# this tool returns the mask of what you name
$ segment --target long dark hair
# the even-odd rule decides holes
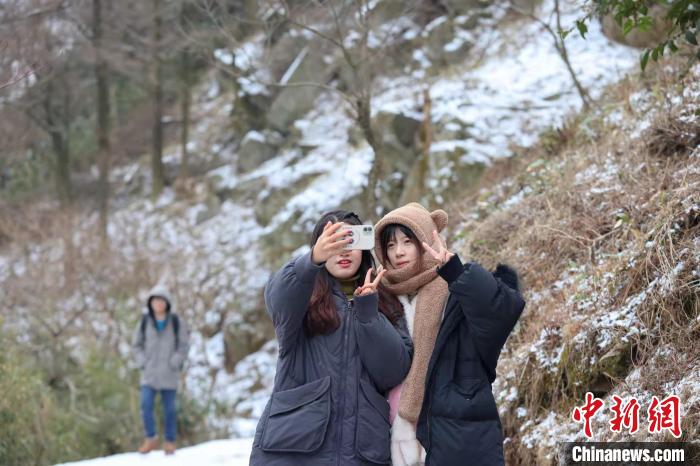
[[[308,335],[329,334],[336,330],[340,325],[340,317],[334,303],[332,289],[334,278],[325,267],[318,272],[305,320],[305,328]],[[313,229],[310,242],[310,248],[314,246],[322,233],[324,227],[328,221],[334,222],[343,222],[353,225],[361,225],[362,221],[354,212],[342,210],[335,210],[323,214]],[[379,311],[383,313],[394,326],[398,321],[403,315],[403,309],[400,302],[380,284],[378,288],[379,300]],[[362,257],[355,286],[361,286],[368,270],[374,267],[374,261],[369,250],[362,250]]]
[[[387,248],[389,242],[396,239],[396,230],[398,229],[414,243],[418,249],[419,253],[419,261],[422,261],[423,253],[423,247],[420,241],[412,230],[403,224],[392,223],[385,226],[381,232],[380,237],[380,242],[383,256],[381,259],[385,264],[389,262]]]

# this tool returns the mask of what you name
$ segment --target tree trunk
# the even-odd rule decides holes
[[[152,64],[153,68],[152,85],[152,155],[151,159],[152,173],[152,197],[154,201],[162,192],[165,185],[165,177],[164,168],[162,160],[163,138],[162,118],[163,108],[162,81],[162,62],[160,49],[162,37],[162,0],[153,0],[153,25]]]
[[[109,138],[110,128],[109,118],[110,114],[109,87],[107,68],[102,52],[102,0],[93,0],[93,44],[95,51],[95,73],[97,89],[97,130],[99,179],[98,186],[99,218],[99,227],[101,240],[103,248],[107,247],[108,206],[109,192],[109,168],[111,156],[111,150]]]
[[[190,54],[189,49],[185,46],[181,52],[180,57],[180,100],[181,124],[180,140],[182,161],[181,166],[180,177],[185,178],[189,176],[189,155],[187,147],[189,135],[191,100],[192,74]],[[184,23],[184,12],[181,12],[181,24]]]
[[[423,119],[419,135],[421,148],[421,152],[407,177],[400,197],[399,204],[404,205],[410,202],[418,202],[429,208],[429,202],[434,197],[428,195],[427,178],[429,174],[430,150],[432,142],[431,109],[432,106],[428,87],[423,92],[424,103],[423,106]]]
[[[382,169],[382,150],[381,143],[377,139],[371,124],[371,101],[369,96],[365,95],[357,99],[357,121],[367,142],[373,150],[374,154],[372,166],[368,175],[368,184],[364,196],[366,205],[368,210],[365,214],[366,222],[375,223],[379,218],[383,206],[380,205],[380,196],[378,182],[381,177]]]
[[[70,156],[68,140],[62,129],[62,122],[58,121],[54,104],[54,83],[50,80],[47,84],[46,92],[44,96],[43,104],[46,117],[46,127],[51,138],[52,148],[56,158],[55,163],[54,177],[56,190],[60,204],[64,208],[70,206],[73,200],[72,189],[72,184],[70,172]]]
[[[185,178],[189,176],[189,155],[187,146],[189,141],[190,110],[191,104],[191,89],[189,84],[183,83],[181,91],[181,116],[182,120],[181,133],[181,152],[182,158],[181,177]]]
[[[73,200],[72,185],[70,170],[70,157],[68,144],[63,134],[58,130],[51,130],[51,136],[53,149],[56,156],[56,170],[55,174],[56,186],[60,203],[63,207],[67,207],[71,205]]]
[[[59,113],[55,103],[55,77],[49,77],[43,101],[46,127],[50,137],[53,151],[56,157],[54,174],[56,189],[61,208],[60,214],[65,221],[60,229],[64,248],[63,259],[64,275],[66,286],[73,286],[75,275],[75,251],[73,240],[74,223],[72,183],[70,169],[70,152],[68,126],[68,107],[70,99],[66,90],[64,95],[63,112]]]

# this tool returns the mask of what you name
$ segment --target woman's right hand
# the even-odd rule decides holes
[[[444,241],[439,235],[437,230],[433,230],[434,244],[438,246],[438,250],[436,251],[429,245],[425,242],[422,242],[424,248],[429,251],[430,254],[443,265],[455,254],[448,250]]]
[[[371,268],[367,271],[364,284],[360,287],[357,287],[354,293],[357,296],[363,296],[377,292],[377,288],[386,271],[385,269],[381,268],[375,280],[373,281],[371,280],[371,276],[373,269]]]
[[[351,237],[347,236],[350,230],[346,228],[342,228],[343,222],[332,223],[328,221],[317,241],[312,249],[311,259],[314,263],[319,264],[325,263],[330,258],[343,252],[345,246],[352,241]]]

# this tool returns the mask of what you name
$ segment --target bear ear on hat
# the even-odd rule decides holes
[[[432,219],[438,228],[438,232],[441,232],[446,226],[448,222],[448,216],[445,211],[441,209],[437,209],[430,213]]]

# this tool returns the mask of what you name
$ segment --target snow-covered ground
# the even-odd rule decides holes
[[[232,439],[230,440],[216,440],[177,450],[175,455],[167,456],[160,450],[144,455],[137,453],[120,454],[107,457],[68,463],[64,463],[59,466],[140,466],[191,466],[195,465],[218,466],[248,466],[252,439]]]

